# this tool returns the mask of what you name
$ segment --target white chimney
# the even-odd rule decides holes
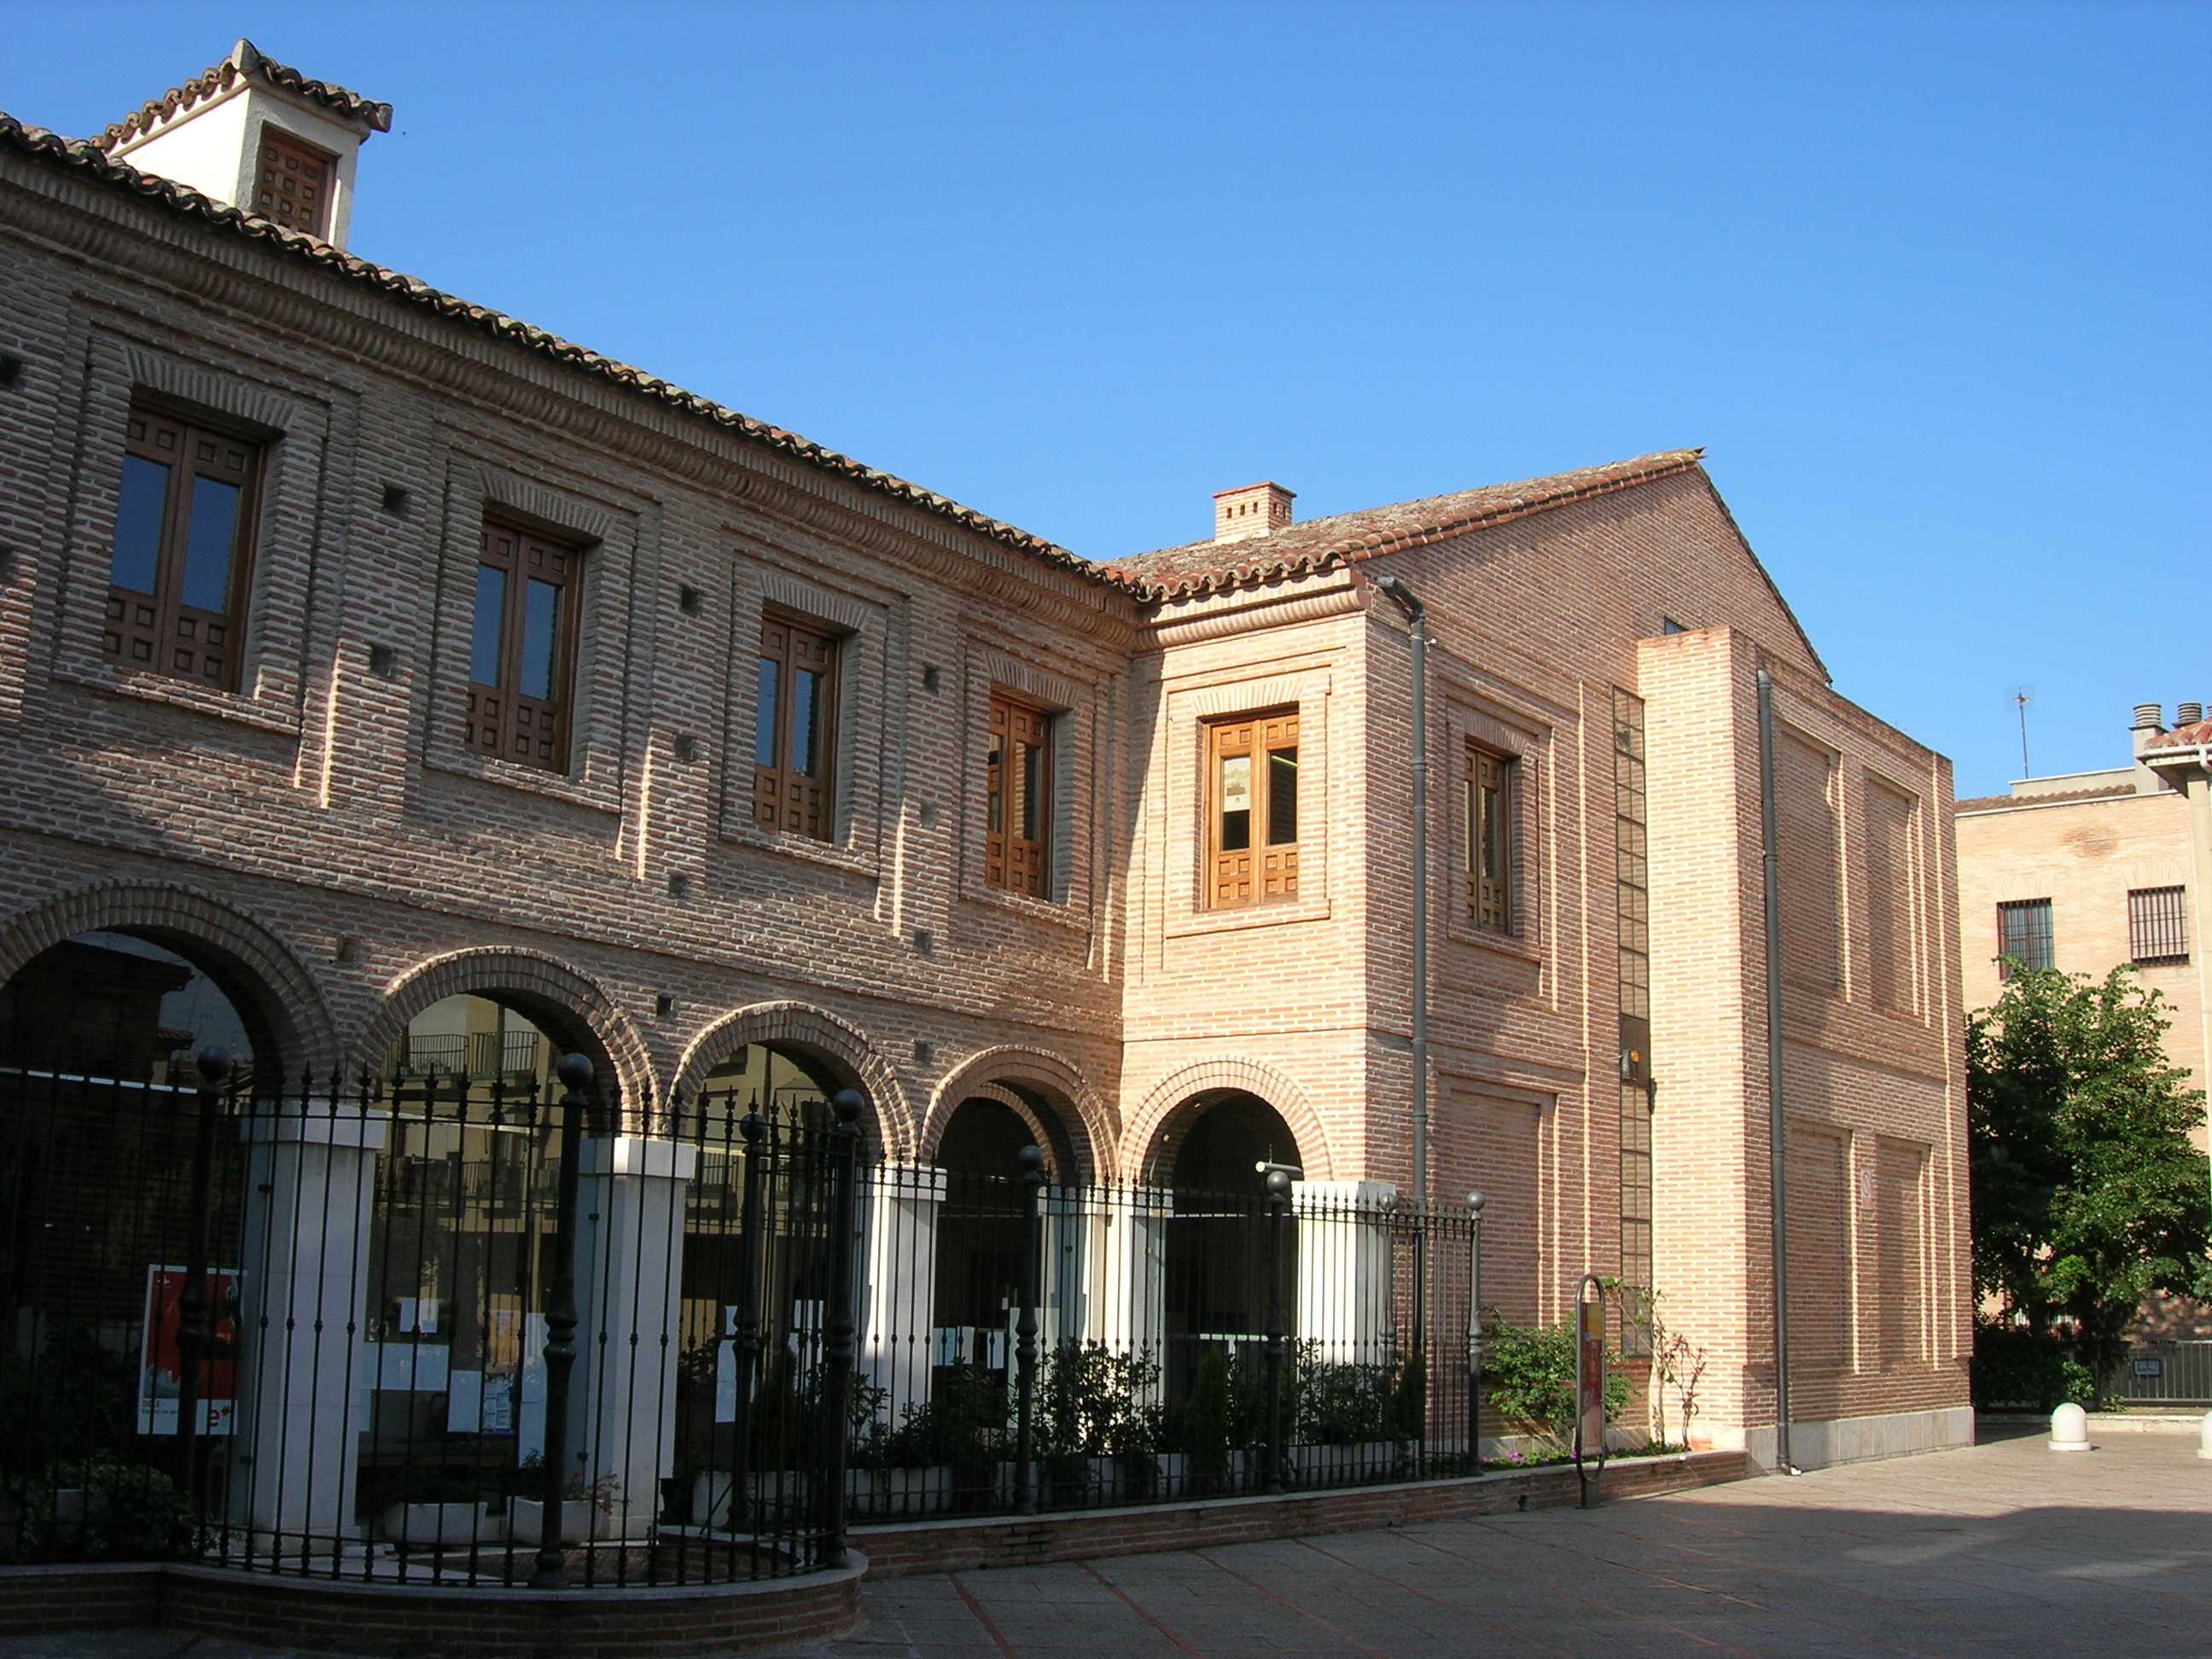
[[[1294,492],[1270,482],[1216,493],[1214,542],[1218,544],[1264,536],[1291,524]]]
[[[347,245],[358,148],[372,132],[390,131],[392,109],[265,58],[249,41],[240,40],[225,59],[111,126],[90,142],[112,159],[343,247]]]

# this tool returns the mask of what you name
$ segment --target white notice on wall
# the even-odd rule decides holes
[[[462,1369],[451,1371],[446,1427],[448,1433],[476,1433],[481,1431],[484,1374],[478,1370]]]

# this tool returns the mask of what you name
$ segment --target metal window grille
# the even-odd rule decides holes
[[[2000,956],[2015,960],[2029,969],[2048,969],[2055,964],[2051,900],[2045,898],[2000,903],[1997,908]],[[2009,969],[2002,970],[2008,978]]]
[[[2139,963],[2185,961],[2188,958],[2185,890],[2179,885],[2155,889],[2131,890],[2128,896],[2131,960]]]

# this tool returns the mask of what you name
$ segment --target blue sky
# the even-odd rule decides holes
[[[396,105],[395,127],[364,151],[355,251],[527,319],[1097,556],[1206,534],[1211,490],[1271,476],[1310,517],[1687,444],[1706,445],[1710,471],[1849,696],[1954,757],[1961,795],[1997,790],[2021,769],[2011,691],[2027,684],[2036,773],[2115,764],[2135,701],[2212,699],[2206,624],[2207,199],[2212,199],[2212,8],[2171,6],[1241,6],[322,7],[240,3],[21,8],[10,16],[0,108],[78,137],[218,58],[240,33],[279,60]]]

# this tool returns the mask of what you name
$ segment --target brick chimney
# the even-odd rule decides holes
[[[349,224],[357,150],[369,135],[390,130],[392,108],[274,63],[241,38],[223,60],[133,112],[89,141],[112,159],[343,248]]]
[[[2168,786],[2158,774],[2142,762],[2149,743],[2165,733],[2162,702],[2142,702],[2134,706],[2131,722],[2131,745],[2136,762],[2132,773],[2136,793],[2156,793]]]
[[[1215,509],[1214,543],[1222,544],[1267,535],[1291,524],[1294,492],[1270,482],[1214,493]]]

